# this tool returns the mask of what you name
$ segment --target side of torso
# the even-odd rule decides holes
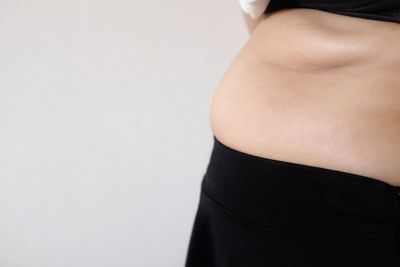
[[[266,17],[232,61],[221,80],[213,98],[210,113],[211,127],[215,136],[226,145],[241,151],[263,157],[338,170],[368,176],[396,185],[400,184],[400,24],[345,16],[313,9],[302,9],[296,8],[277,11]]]

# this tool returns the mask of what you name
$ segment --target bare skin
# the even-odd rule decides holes
[[[262,157],[331,169],[357,174],[384,181],[400,187],[400,23],[372,20],[335,14],[319,10],[295,8],[280,10],[267,16],[263,16],[249,39],[233,59],[221,80],[215,92],[210,109],[210,120],[213,133],[222,143],[237,150]]]

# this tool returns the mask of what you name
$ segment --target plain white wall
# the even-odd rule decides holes
[[[209,124],[209,108],[214,90],[231,60],[249,36],[237,0],[158,0],[154,1],[94,0],[0,0],[0,267],[85,267],[96,266],[172,267],[183,266],[190,234],[199,198],[200,182],[207,165],[212,145],[212,133]]]

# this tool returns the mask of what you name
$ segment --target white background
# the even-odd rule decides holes
[[[214,91],[229,63],[248,38],[248,34],[237,0],[149,0],[145,1],[103,0],[0,0],[0,267],[88,267],[93,266],[122,267],[183,267],[192,224],[198,203],[202,176],[207,165],[213,141],[209,121],[209,109]]]

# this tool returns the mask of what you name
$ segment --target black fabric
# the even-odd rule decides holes
[[[193,226],[184,267],[351,267],[400,267],[400,188],[375,178],[329,169],[259,157],[230,148],[214,138],[214,143],[207,169],[202,180],[199,203]]]
[[[280,9],[289,8],[306,8],[317,9],[333,13],[357,17],[361,18],[385,21],[400,23],[400,0],[350,0],[346,1],[342,0],[319,0],[315,1],[309,0],[271,0],[264,13],[267,14]]]

